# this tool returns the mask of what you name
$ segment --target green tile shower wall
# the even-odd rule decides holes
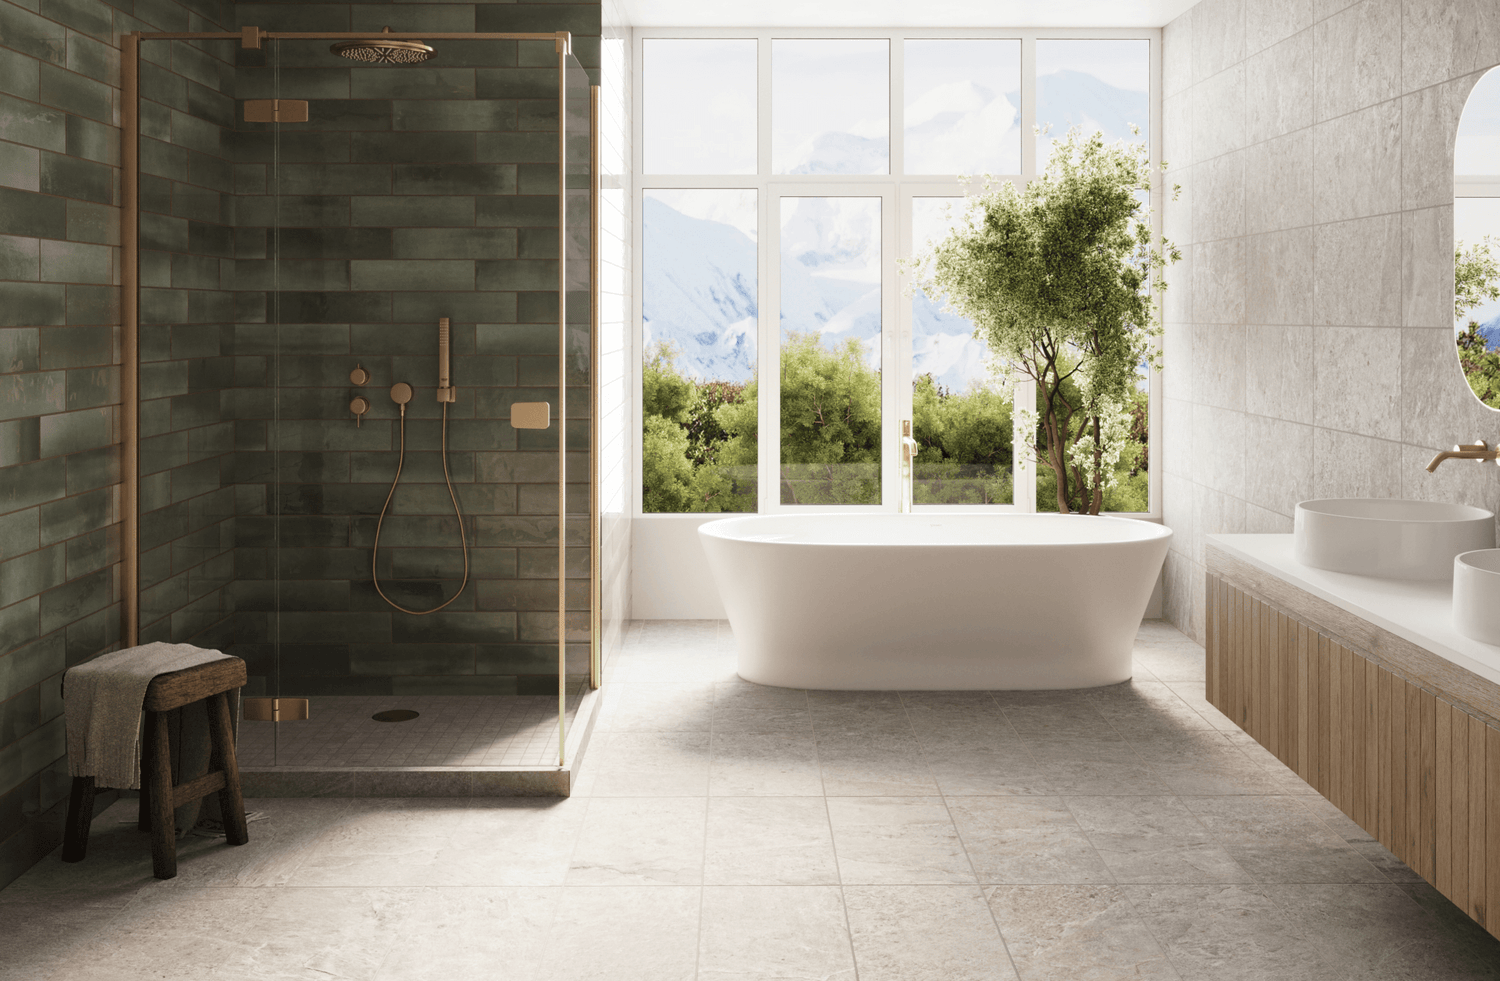
[[[241,389],[236,407],[237,480],[259,514],[237,521],[235,596],[238,652],[250,662],[253,681],[289,694],[478,694],[532,691],[556,677],[556,430],[518,433],[507,424],[512,402],[557,399],[557,56],[550,42],[440,41],[434,62],[420,68],[352,66],[329,55],[327,41],[280,42],[275,51],[240,52],[236,83],[240,98],[306,98],[310,121],[282,126],[278,144],[267,126],[243,124],[227,138],[235,146],[237,358],[270,361],[279,383],[270,394]],[[313,5],[239,4],[239,23],[274,30],[350,30],[388,25],[397,30],[574,31],[580,60],[597,64],[599,7],[592,4]],[[437,318],[453,320],[453,378],[459,401],[450,407],[448,460],[470,549],[469,583],[456,602],[433,615],[415,616],[394,610],[375,592],[370,568],[376,525],[395,470],[400,443],[399,414],[387,391],[398,380],[417,389],[408,411],[406,465],[381,536],[378,571],[385,594],[404,607],[427,610],[453,595],[464,573],[460,534],[442,473],[440,407],[435,401]],[[587,350],[569,381],[569,542],[570,673],[587,671]],[[357,428],[347,406],[356,393],[370,398],[373,408]],[[363,390],[348,382],[356,361],[373,375]]]
[[[67,786],[60,683],[63,670],[120,644],[119,503],[119,34],[136,30],[224,30],[235,21],[230,4],[216,0],[0,0],[0,886],[10,881],[59,842]],[[198,324],[230,321],[211,300],[161,297],[147,302],[164,320],[153,333],[147,392],[154,402],[149,412],[161,515],[148,564],[160,577],[157,620],[178,639],[215,617],[232,563],[232,538],[212,501],[221,486],[217,470],[220,385],[210,364],[220,341]],[[212,199],[227,164],[213,153],[227,106],[233,67],[208,49],[184,45],[143,73],[172,93],[173,102],[146,117],[156,178],[148,188],[161,219],[153,228],[181,239],[184,260],[195,241],[193,227],[222,221]],[[178,275],[199,277],[205,270],[187,262]],[[173,272],[170,263],[151,267],[169,279]]]
[[[221,649],[233,645],[231,592],[235,533],[234,420],[225,408],[234,402],[234,385],[265,381],[235,372],[233,323],[235,315],[233,144],[227,137],[235,125],[233,41],[146,40],[141,45],[140,374],[140,642],[188,642]]]

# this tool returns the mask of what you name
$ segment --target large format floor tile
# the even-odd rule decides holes
[[[606,667],[609,686],[571,799],[253,799],[249,845],[192,837],[179,843],[179,877],[154,880],[148,839],[135,830],[133,801],[121,801],[94,821],[87,861],[63,865],[55,853],[0,893],[0,981],[259,981],[265,979],[584,981],[1283,981],[1500,981],[1500,944],[1202,699],[1203,650],[1166,624],[1145,622],[1136,641],[1136,679],[1107,688],[1067,692],[800,692],[738,680],[728,624],[694,621],[631,624],[623,653]]]

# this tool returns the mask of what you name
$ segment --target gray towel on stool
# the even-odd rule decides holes
[[[64,701],[70,776],[93,776],[96,786],[119,789],[137,789],[140,785],[141,738],[144,696],[154,677],[227,657],[220,652],[183,644],[175,645],[158,642],[107,654],[68,670],[65,676]]]

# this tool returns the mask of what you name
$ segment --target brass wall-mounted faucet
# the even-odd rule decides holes
[[[1450,459],[1463,459],[1483,461],[1495,461],[1500,464],[1500,448],[1491,448],[1486,441],[1481,440],[1474,444],[1456,444],[1452,450],[1439,452],[1426,467],[1428,472],[1434,472],[1443,461]]]

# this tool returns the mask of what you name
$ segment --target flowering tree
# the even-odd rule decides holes
[[[1130,408],[1140,366],[1157,363],[1151,340],[1161,332],[1151,289],[1165,289],[1161,272],[1181,255],[1169,242],[1153,243],[1145,197],[1150,192],[1152,171],[1144,143],[1105,145],[1100,134],[1086,136],[1076,127],[1058,142],[1047,170],[1020,189],[1008,181],[987,182],[983,194],[971,200],[968,219],[912,262],[919,286],[930,294],[946,296],[948,308],[972,320],[996,362],[1037,382],[1038,432],[1030,454],[1055,477],[1057,511],[1098,514],[1131,430]]]

